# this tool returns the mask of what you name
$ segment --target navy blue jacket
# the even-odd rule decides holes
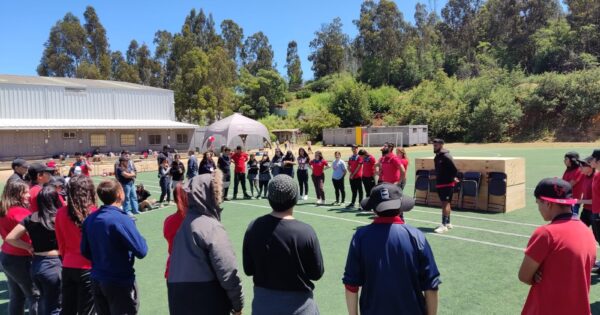
[[[187,174],[186,174],[188,179],[190,179],[199,174],[199,168],[198,161],[196,157],[196,156],[193,155],[189,157],[188,163]]]
[[[82,226],[81,254],[92,262],[91,278],[103,284],[123,286],[130,286],[135,282],[134,257],[141,258],[146,256],[148,249],[146,242],[137,229],[132,219],[127,216],[124,211],[117,207],[104,205],[85,219]]]
[[[360,299],[360,313],[364,315],[414,315],[427,313],[423,291],[436,290],[441,281],[439,272],[430,247],[423,233],[414,227],[405,224],[398,216],[394,218],[376,218],[373,224],[358,229],[351,242],[344,275],[343,282],[347,287],[362,287]]]

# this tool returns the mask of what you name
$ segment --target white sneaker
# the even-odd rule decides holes
[[[442,234],[448,232],[448,227],[444,225],[441,225],[437,227],[434,231],[435,233]]]
[[[453,229],[453,225],[449,223],[450,224],[446,224],[447,229],[449,230]]]
[[[304,201],[308,200],[308,196],[306,195],[304,195],[303,198],[303,200],[306,200]]]
[[[321,199],[317,199],[316,204],[318,205],[322,204],[322,203]]]

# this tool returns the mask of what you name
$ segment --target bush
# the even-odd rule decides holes
[[[304,99],[309,98],[312,94],[310,90],[304,89],[297,92],[296,93],[296,98],[299,99]]]
[[[299,122],[300,128],[303,133],[308,135],[310,139],[318,141],[322,140],[322,133],[323,129],[328,128],[334,128],[339,127],[341,121],[339,117],[325,110],[318,110],[316,111],[312,111]]]
[[[369,107],[372,113],[386,113],[398,106],[401,94],[398,90],[392,87],[388,86],[384,86],[377,89],[368,90]]]
[[[475,108],[471,116],[471,126],[469,129],[468,139],[473,141],[494,142],[508,141],[510,136],[509,132],[517,125],[523,114],[520,105],[515,102],[515,94],[513,89],[508,86],[500,86],[491,92],[488,97],[482,100]]]
[[[371,114],[369,108],[369,103],[367,91],[367,87],[352,78],[337,82],[334,88],[333,97],[330,106],[330,111],[341,119],[341,126],[346,127],[359,126],[367,124],[370,122]]]

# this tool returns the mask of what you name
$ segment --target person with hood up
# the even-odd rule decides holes
[[[170,260],[170,267],[167,282],[170,315],[205,314],[216,315],[241,314],[243,306],[243,298],[241,282],[238,271],[236,257],[230,240],[221,222],[222,183],[223,173],[217,170],[214,174],[203,174],[194,177],[187,185],[188,197],[188,210],[186,216],[177,233],[174,240]]]

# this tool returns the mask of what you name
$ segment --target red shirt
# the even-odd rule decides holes
[[[585,176],[581,171],[580,168],[575,168],[570,170],[566,170],[564,174],[562,179],[570,183],[573,181],[575,182],[572,186],[572,192],[573,198],[577,199],[581,199],[581,195],[582,195],[584,191],[584,187],[582,181]]]
[[[4,217],[0,217],[0,235],[4,241],[7,235],[11,232],[14,227],[19,224],[22,220],[31,214],[31,211],[22,207],[16,206],[8,209],[7,213]],[[29,252],[23,249],[11,245],[7,242],[5,240],[0,248],[2,252],[8,254],[16,256],[32,256]],[[30,244],[31,242],[29,236],[26,232],[20,239]]]
[[[81,237],[81,230],[71,219],[68,213],[67,205],[57,210],[55,222],[55,231],[59,249],[59,251],[63,259],[62,263],[63,267],[79,269],[91,269],[92,266],[89,260],[82,256],[80,249]],[[90,213],[96,211],[97,209],[95,206],[90,209]]]
[[[406,173],[408,171],[409,161],[408,159],[402,158],[397,158],[401,161],[400,162],[403,166],[405,170]]]
[[[362,177],[363,171],[361,166],[363,163],[363,159],[358,155],[353,155],[349,158],[348,163],[348,171],[351,177],[352,175],[357,168],[358,170],[356,173],[351,179],[358,179]]]
[[[394,153],[390,153],[380,159],[380,168],[381,166],[380,180],[383,182],[390,183],[394,184],[399,182],[401,177],[400,166],[402,165],[400,160]]]
[[[375,166],[377,162],[375,157],[372,155],[368,155],[363,158],[362,159],[363,163],[362,176],[368,178],[373,177],[375,174]]]
[[[594,175],[590,176],[584,176],[581,182],[582,182],[583,194],[582,200],[590,200],[592,199],[593,191],[592,186],[593,188],[593,183]],[[592,205],[590,204],[584,204],[583,207],[585,209],[592,210]]]
[[[248,154],[244,152],[239,153],[235,152],[237,153],[232,154],[231,158],[233,161],[235,165],[234,172],[237,173],[245,173],[246,171],[246,163],[249,159]]]
[[[172,247],[175,236],[181,225],[185,217],[178,212],[177,212],[165,218],[163,229],[163,233],[164,237],[167,241],[168,245],[168,256],[166,264],[165,277],[166,279],[168,276],[170,261],[170,256],[172,252]]]
[[[600,172],[596,172],[596,173],[593,178],[592,189],[592,213],[600,213]]]
[[[37,197],[43,186],[39,185],[33,185],[35,186],[31,186],[29,192],[30,192],[29,207],[30,211],[33,212],[37,212],[38,210]]]
[[[319,160],[313,159],[309,164],[311,165],[312,169],[312,175],[317,176],[322,176],[324,172],[324,168],[329,165],[325,159]]]
[[[580,220],[569,217],[562,219],[555,219],[552,223],[537,228],[530,239],[525,254],[540,264],[540,270],[542,274],[542,281],[531,286],[522,314],[590,314],[590,303],[589,298],[591,279],[591,270],[595,262],[596,254],[595,240],[591,232]]]

